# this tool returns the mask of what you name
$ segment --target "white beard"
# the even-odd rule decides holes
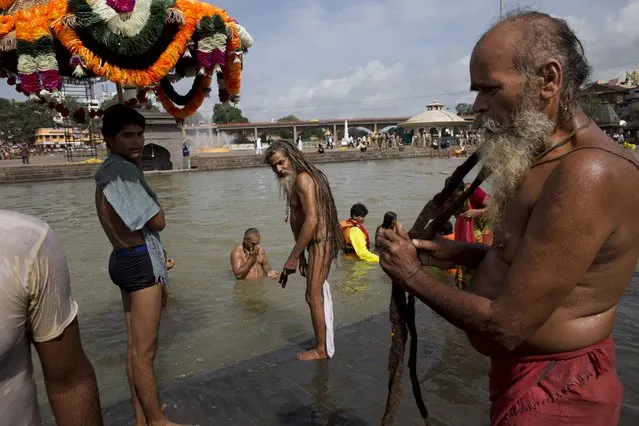
[[[285,195],[287,199],[289,199],[294,187],[297,175],[298,174],[294,172],[285,173],[284,176],[278,176],[278,184],[279,182],[281,192]]]
[[[480,157],[483,164],[491,173],[489,180],[491,187],[492,201],[489,206],[489,217],[494,229],[500,229],[503,224],[505,207],[517,192],[520,186],[540,152],[544,150],[554,130],[555,125],[546,115],[529,106],[515,114],[512,124],[502,125],[492,118],[481,115],[479,123],[486,130],[485,141],[480,149]]]

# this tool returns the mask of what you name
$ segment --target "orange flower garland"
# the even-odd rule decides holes
[[[5,11],[9,9],[15,2],[17,0],[0,0],[0,10]]]
[[[97,55],[86,46],[69,23],[69,18],[74,18],[69,12],[67,0],[54,0],[47,3],[21,10],[14,13],[0,16],[0,48],[6,50],[16,50],[16,40],[34,44],[43,38],[56,37],[71,55],[80,58],[84,66],[98,76],[126,86],[148,87],[157,85],[167,74],[173,70],[196,32],[198,24],[203,17],[220,16],[226,25],[229,33],[227,40],[224,69],[224,86],[231,98],[237,99],[240,92],[242,65],[241,61],[242,45],[236,22],[223,10],[205,2],[196,0],[175,0],[174,7],[184,18],[173,39],[152,65],[143,70],[129,69],[114,65]],[[189,104],[181,108],[175,105],[159,86],[158,97],[167,111],[175,117],[184,119],[196,111],[210,91],[212,76],[207,74],[199,83],[195,95]],[[0,0],[0,9],[11,6],[16,0]],[[53,70],[57,72],[57,64]]]
[[[64,2],[64,9],[52,3],[38,7],[23,10],[17,13],[15,24],[16,34],[17,39],[30,42],[34,42],[41,38],[50,36],[49,24],[52,14],[61,13],[66,9],[66,2]],[[42,7],[50,5],[50,7]]]
[[[123,85],[133,85],[141,87],[154,85],[158,82],[172,70],[184,52],[186,44],[191,38],[196,29],[199,20],[204,16],[211,16],[218,13],[227,24],[234,21],[227,15],[225,11],[209,4],[191,0],[176,0],[176,8],[184,13],[185,21],[173,40],[153,65],[144,70],[123,69],[108,63],[85,47],[73,29],[67,27],[62,21],[61,16],[53,21],[53,29],[57,37],[68,51],[81,57],[85,66],[96,74]],[[234,40],[238,34],[234,29]],[[241,45],[238,37],[237,43]]]
[[[9,15],[2,15],[4,16],[0,16],[0,37],[3,37],[7,35],[11,32],[15,30],[15,16]]]
[[[211,76],[208,75],[203,77],[192,99],[188,104],[181,108],[175,105],[160,86],[157,87],[157,97],[166,111],[172,116],[183,120],[195,113],[199,108],[208,94],[210,89],[212,80]]]

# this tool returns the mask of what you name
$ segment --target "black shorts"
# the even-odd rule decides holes
[[[156,284],[152,263],[146,245],[143,245],[135,247],[113,250],[109,260],[109,274],[112,281],[116,285],[123,291],[130,293],[150,287]]]

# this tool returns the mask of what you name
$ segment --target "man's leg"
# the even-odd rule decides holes
[[[136,422],[136,426],[146,426],[146,417],[136,393],[135,388],[132,370],[132,341],[131,318],[131,302],[129,293],[121,291],[124,313],[125,322],[127,331],[127,348],[126,371],[130,388],[132,404],[134,408]]]
[[[154,375],[153,363],[157,351],[158,339],[158,334],[162,303],[162,284],[156,284],[144,289],[136,291],[130,294],[131,308],[132,361],[131,361],[135,392],[143,410],[149,426],[170,426],[175,424],[165,419],[160,403],[156,381]]]
[[[327,357],[326,342],[326,331],[325,316],[323,302],[323,285],[328,276],[330,268],[330,255],[326,253],[322,243],[312,245],[309,249],[307,279],[306,300],[309,305],[314,332],[316,340],[316,346],[305,352],[298,354],[297,358],[300,360],[315,360],[322,359]]]

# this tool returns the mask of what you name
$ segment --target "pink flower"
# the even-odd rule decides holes
[[[212,57],[213,64],[223,65],[225,62],[225,53],[220,49],[217,48],[213,50],[212,55],[213,53],[213,59]]]
[[[132,12],[135,6],[135,0],[106,0],[107,5],[113,9],[119,14]]]
[[[40,92],[41,88],[41,83],[37,73],[33,72],[35,73],[27,74],[20,73],[19,76],[23,92],[25,95],[36,94]]]
[[[39,73],[42,81],[42,85],[45,90],[52,92],[55,90],[60,90],[62,87],[62,82],[60,74],[57,70],[47,70]]]

